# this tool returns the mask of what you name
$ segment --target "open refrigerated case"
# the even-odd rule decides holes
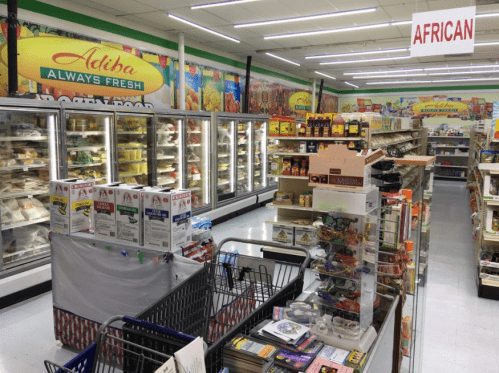
[[[61,153],[63,157],[61,164],[61,178],[81,178],[85,180],[92,180],[97,184],[103,184],[112,182],[114,177],[112,172],[113,152],[114,114],[112,111],[96,111],[75,108],[69,109],[64,108],[63,117],[60,130],[61,148]]]
[[[129,184],[153,185],[152,175],[153,143],[154,143],[153,124],[153,117],[152,113],[144,112],[129,112],[116,112],[117,167],[115,169],[115,176],[117,181]]]
[[[155,126],[156,135],[153,164],[154,175],[155,179],[152,185],[177,189],[183,188],[184,162],[183,143],[184,141],[183,132],[185,117],[168,114],[163,114],[157,113],[156,117]]]
[[[58,177],[58,142],[57,129],[59,125],[60,111],[53,105],[46,105],[42,108],[29,103],[18,103],[12,99],[12,105],[7,106],[8,100],[4,100],[4,106],[0,106],[0,175],[1,243],[0,278],[49,262],[50,246],[48,238],[50,214],[48,209],[49,201],[49,181]]]
[[[187,114],[185,120],[185,144],[184,148],[185,172],[185,178],[184,187],[191,190],[192,194],[192,204],[193,214],[199,214],[211,210],[212,206],[211,185],[212,171],[211,162],[211,148],[210,143],[211,139],[210,128],[210,116],[199,112],[199,114]]]

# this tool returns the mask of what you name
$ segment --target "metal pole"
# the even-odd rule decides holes
[[[8,33],[7,37],[8,53],[8,88],[10,96],[16,96],[18,92],[18,62],[17,57],[18,53],[17,46],[17,26],[18,0],[7,0],[8,14]]]
[[[184,46],[185,48],[184,39],[184,33],[179,33],[178,53],[179,61],[179,98],[178,96],[179,104],[179,110],[185,110],[185,61]]]
[[[317,106],[316,113],[320,113],[320,109],[321,105],[322,95],[324,83],[324,79],[321,79],[319,91],[319,94]]]
[[[251,71],[252,57],[250,56],[247,57],[246,71],[245,90],[243,106],[243,113],[249,113],[249,102],[250,82],[250,73]]]
[[[312,113],[316,113],[316,78],[313,79],[312,96]]]

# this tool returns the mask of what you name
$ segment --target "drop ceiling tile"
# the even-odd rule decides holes
[[[438,0],[436,1],[429,1],[428,3],[431,11],[442,10],[454,8],[467,7],[471,6],[469,0],[452,0],[452,2],[451,2],[447,0]]]
[[[187,8],[183,8],[181,9],[176,9],[172,14],[198,24],[205,27],[211,28],[215,26],[223,26],[233,24],[229,21],[214,15],[207,11],[203,10],[198,10],[194,11]]]
[[[262,39],[264,38],[261,35],[250,28],[250,29],[235,28],[232,26],[216,26],[218,27],[214,28],[217,32],[220,32],[230,36],[233,37],[237,38],[241,40],[252,38],[256,38],[258,37]]]
[[[305,15],[312,15],[316,14],[329,13],[338,11],[338,8],[334,5],[332,1],[322,0],[310,0],[306,1],[300,0],[280,0],[281,5],[283,8],[285,7],[293,11],[302,16]]]
[[[120,14],[122,14],[122,11],[117,9],[106,6],[99,3],[94,2],[87,0],[75,0],[71,1],[74,2],[89,8],[98,10],[103,12],[114,16]]]
[[[344,10],[357,9],[371,7],[375,7],[379,6],[378,0],[351,0],[347,1],[341,0],[331,0],[330,2],[339,10]]]
[[[492,17],[488,18],[480,18],[476,19],[476,31],[486,31],[490,34],[490,30],[496,30],[495,34],[498,40],[499,38],[497,30],[498,28],[499,30],[499,17]]]
[[[119,1],[113,0],[100,0],[98,1],[91,1],[101,5],[115,9],[120,10],[122,14],[128,14],[132,15],[143,12],[155,11],[155,8],[146,5],[137,1],[133,0],[123,0]]]
[[[180,8],[184,8],[194,4],[199,3],[199,1],[193,0],[140,0],[136,0],[136,1],[161,10]]]
[[[416,12],[416,2],[411,4],[401,5],[396,5],[386,6],[382,9],[390,16],[392,20],[412,20],[412,14]],[[425,12],[430,10],[426,2],[419,1],[417,5],[417,12]]]

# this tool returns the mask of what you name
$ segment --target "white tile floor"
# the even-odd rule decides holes
[[[423,373],[471,373],[499,373],[499,324],[493,323],[499,316],[499,302],[478,298],[476,289],[468,194],[463,183],[436,182],[432,207],[431,250],[425,317]],[[62,347],[54,340],[51,292],[0,312],[0,373],[44,373],[43,360],[48,359],[62,364],[70,360],[75,352]],[[275,210],[262,208],[236,218],[215,227],[214,235],[217,242],[227,237],[253,238],[267,240],[271,238],[271,227],[262,222],[275,215]],[[257,248],[244,245],[237,245],[239,252],[245,254],[259,255]]]

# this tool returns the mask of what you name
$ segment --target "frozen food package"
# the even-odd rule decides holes
[[[22,214],[25,218],[25,219],[30,221],[44,218],[49,216],[49,212],[44,208],[42,203],[34,198],[23,198],[18,200],[19,205],[21,209]]]

